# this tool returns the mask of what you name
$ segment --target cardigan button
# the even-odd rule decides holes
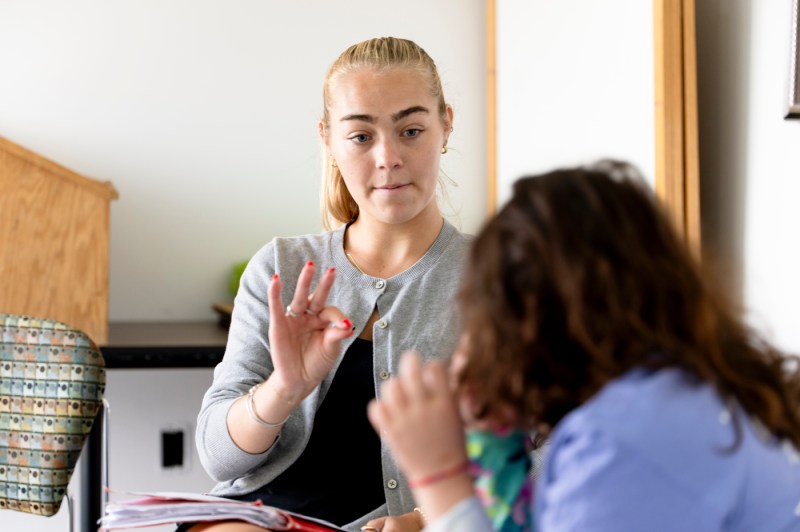
[[[388,371],[384,370],[383,370],[379,372],[379,375],[380,379],[385,380],[387,380],[388,379],[390,375]]]
[[[384,329],[388,326],[388,322],[384,319],[382,319],[377,322],[376,323],[379,328]]]
[[[386,283],[385,281],[381,279],[376,282],[374,286],[378,289],[381,289],[385,287]]]
[[[394,489],[396,488],[398,484],[396,480],[394,479],[389,479],[387,482],[387,487],[390,489]]]

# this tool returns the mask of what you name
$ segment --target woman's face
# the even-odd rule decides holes
[[[320,123],[320,131],[329,153],[339,168],[348,189],[360,210],[359,219],[391,224],[398,224],[412,221],[422,214],[438,213],[435,197],[442,146],[446,144],[453,113],[448,107],[448,124],[443,124],[438,110],[437,99],[429,94],[427,80],[416,70],[396,69],[380,72],[367,69],[344,74],[335,79],[329,89],[329,128]]]

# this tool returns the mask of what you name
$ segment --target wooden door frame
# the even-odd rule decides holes
[[[654,62],[655,170],[655,182],[656,194],[663,202],[678,231],[686,240],[695,253],[700,254],[701,248],[697,106],[696,51],[694,0],[653,0]],[[491,216],[497,210],[497,112],[496,87],[496,0],[486,0],[487,126],[487,215]]]

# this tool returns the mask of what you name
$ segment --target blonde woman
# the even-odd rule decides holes
[[[323,192],[323,215],[328,231],[318,235],[273,239],[250,260],[236,298],[226,353],[205,396],[198,420],[197,444],[203,466],[218,483],[210,494],[241,500],[261,499],[264,503],[322,519],[352,530],[418,530],[424,526],[404,477],[366,418],[366,408],[381,383],[395,373],[401,353],[412,348],[434,359],[449,357],[455,348],[459,325],[453,302],[470,240],[442,217],[436,198],[441,156],[446,152],[454,114],[444,97],[437,68],[426,52],[412,41],[394,38],[376,38],[350,46],[332,65],[325,80],[323,114],[318,126],[326,158]],[[248,523],[183,524],[190,530],[259,530]]]

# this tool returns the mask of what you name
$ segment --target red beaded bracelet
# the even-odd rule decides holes
[[[469,461],[466,460],[450,468],[434,474],[414,480],[408,480],[409,488],[414,489],[432,484],[468,471]]]

